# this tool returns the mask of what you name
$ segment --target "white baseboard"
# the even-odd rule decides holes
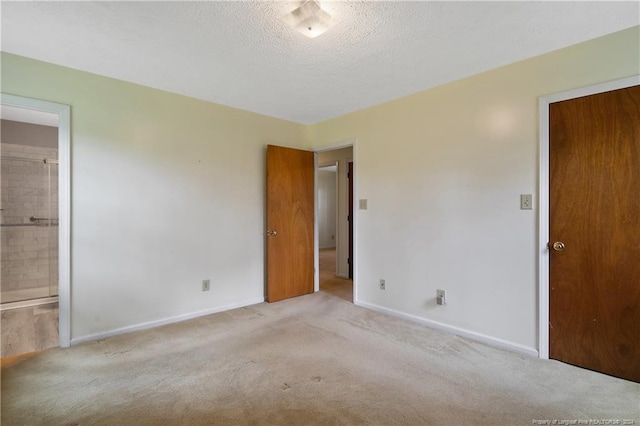
[[[508,350],[514,352],[538,357],[538,350],[534,348],[490,336],[472,331],[416,316],[377,305],[366,302],[357,301],[355,304],[375,311],[387,314],[414,322],[452,334],[464,337],[484,343],[494,347]]]
[[[265,302],[263,297],[258,298],[248,299],[241,302],[222,306],[210,309],[193,312],[159,320],[151,321],[130,326],[123,327],[107,331],[78,337],[71,339],[71,345],[75,345],[89,341],[93,341],[127,333],[144,330],[191,319],[203,316],[257,304]]]
[[[336,249],[336,246],[334,245],[331,245],[327,246],[319,246],[320,251],[321,250],[326,249]]]

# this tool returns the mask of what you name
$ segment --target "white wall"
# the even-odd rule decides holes
[[[538,97],[640,73],[640,35],[637,27],[625,31],[488,72],[312,126],[307,132],[310,146],[316,148],[349,139],[357,139],[357,198],[368,199],[368,210],[358,211],[356,275],[359,302],[428,322],[490,338],[529,352],[537,349],[537,210],[519,210],[519,196],[523,193],[537,194],[538,164]],[[440,307],[434,302],[438,288],[447,290],[448,304]],[[386,279],[386,291],[380,290],[378,284],[380,278]]]
[[[337,198],[337,172],[333,170],[326,170],[326,168],[320,168],[318,171],[318,204],[317,208],[318,212],[319,248],[336,248],[336,240]]]
[[[3,53],[2,58],[2,92],[71,105],[72,199],[72,218],[71,325],[73,342],[131,326],[262,301],[264,296],[265,146],[271,144],[297,147],[304,138],[304,126],[123,82]],[[201,292],[201,280],[211,279],[211,292]]]
[[[344,148],[320,152],[318,154],[318,164],[322,166],[330,164],[337,164],[337,173],[338,179],[337,188],[338,192],[337,196],[338,204],[337,209],[338,213],[337,220],[337,241],[336,245],[337,267],[337,275],[343,277],[348,277],[349,267],[348,262],[349,252],[348,213],[348,181],[347,177],[348,169],[348,162],[353,161],[353,147]]]

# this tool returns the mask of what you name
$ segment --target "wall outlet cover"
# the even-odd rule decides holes
[[[523,210],[531,210],[532,208],[532,194],[521,194],[520,197],[520,208]]]

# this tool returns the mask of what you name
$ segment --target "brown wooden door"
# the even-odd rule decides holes
[[[556,251],[550,247],[550,358],[626,379],[640,381],[640,86],[628,88],[550,104],[550,244],[564,242],[564,250]]]
[[[313,152],[268,145],[267,151],[267,302],[273,302],[314,292],[314,182],[315,168]]]

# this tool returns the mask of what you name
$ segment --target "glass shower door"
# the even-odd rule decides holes
[[[0,301],[6,303],[49,297],[57,295],[57,253],[58,249],[57,236],[57,160],[45,160],[31,147],[13,147],[3,144],[1,161],[2,205],[0,236],[2,244],[1,261]]]

